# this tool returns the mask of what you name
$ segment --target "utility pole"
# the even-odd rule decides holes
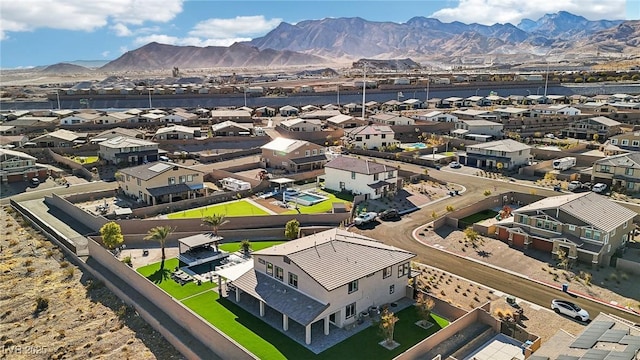
[[[61,106],[59,94],[59,90],[58,88],[56,92],[57,98],[57,102],[58,110],[62,109],[61,108]]]
[[[149,99],[149,109],[153,108],[152,107],[151,89],[148,89]]]
[[[546,99],[547,93],[548,84],[549,68],[549,63],[547,62],[546,79],[545,78],[544,95]]]
[[[364,62],[363,65],[363,90],[362,109],[362,118],[364,121],[365,117],[365,111],[366,91],[366,62]]]

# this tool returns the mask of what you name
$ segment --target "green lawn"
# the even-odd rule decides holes
[[[177,212],[166,215],[170,218],[203,218],[203,217],[215,214],[221,214],[227,217],[261,215],[269,215],[267,212],[245,200],[239,200],[241,201],[236,201],[209,206],[205,208],[200,208]]]
[[[195,282],[191,282],[181,285],[172,279],[171,273],[179,264],[179,260],[175,258],[165,260],[165,266],[161,271],[160,266],[160,262],[141,267],[137,269],[137,272],[144,276],[173,297],[180,300],[192,295],[200,293],[211,288],[215,287],[216,283],[204,282],[200,285]]]
[[[487,209],[471,215],[466,217],[459,220],[459,223],[465,224],[470,226],[470,225],[490,218],[494,217],[498,214],[495,210]]]
[[[400,320],[396,325],[394,338],[402,345],[391,351],[386,350],[377,343],[382,340],[378,334],[378,328],[374,326],[370,327],[325,351],[316,355],[246,311],[226,299],[220,299],[216,292],[208,292],[183,301],[184,305],[194,311],[261,359],[316,359],[329,360],[355,358],[372,359],[392,359],[448,324],[447,320],[432,314],[433,326],[426,330],[414,325],[418,318],[415,308],[411,307],[396,313]]]
[[[286,242],[287,241],[251,241],[251,250],[256,251]],[[230,253],[239,251],[241,248],[241,242],[232,242],[219,245],[219,249]]]
[[[323,192],[319,193],[329,198],[326,200],[311,206],[298,205],[301,214],[309,214],[326,213],[332,211],[332,204],[336,202],[343,203],[350,203],[351,201],[344,199],[342,199],[331,193]],[[283,214],[296,214],[299,212],[294,209],[286,212]],[[296,205],[294,201],[287,202],[292,205]]]

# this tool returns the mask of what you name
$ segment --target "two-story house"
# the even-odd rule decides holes
[[[157,143],[137,138],[119,136],[100,142],[98,153],[100,158],[114,164],[126,163],[131,164],[140,164],[150,162],[158,161],[159,148]]]
[[[527,145],[511,139],[504,139],[480,144],[470,145],[466,148],[466,153],[459,154],[459,161],[467,165],[482,168],[501,168],[507,170],[517,168],[528,164],[531,159],[531,147]]]
[[[345,145],[349,145],[357,148],[368,149],[378,149],[392,145],[401,143],[397,140],[395,140],[395,133],[389,126],[383,125],[370,124],[368,125],[362,126],[347,130],[345,130],[344,135]]]
[[[0,183],[8,183],[26,181],[32,178],[46,178],[47,174],[47,168],[37,164],[37,158],[28,154],[18,151],[0,148]]]
[[[307,141],[284,138],[277,138],[261,147],[262,153],[262,162],[265,167],[284,169],[291,172],[305,171],[309,170],[320,169],[327,161],[324,147]]]
[[[633,221],[638,214],[604,196],[592,192],[549,197],[512,211],[513,216],[498,223],[496,234],[498,238],[515,246],[532,248],[557,254],[559,250],[563,250],[572,261],[578,260],[594,266],[609,264],[609,260],[616,250],[625,246],[633,237],[634,226]]]
[[[640,131],[634,131],[632,132],[627,132],[613,136],[608,139],[607,144],[611,145],[621,152],[625,150],[630,151],[640,151]]]
[[[503,124],[485,120],[461,120],[455,123],[455,129],[451,131],[451,136],[462,138],[474,138],[480,141],[487,141],[484,139],[501,139],[504,135],[503,130],[504,126]],[[480,137],[474,135],[484,135]]]
[[[592,183],[604,183],[617,190],[633,193],[640,191],[640,152],[627,153],[611,156],[595,161],[593,165],[591,179]]]
[[[203,183],[204,172],[173,163],[161,162],[154,162],[133,167],[121,169],[118,176],[121,190],[127,195],[139,201],[149,205],[153,205],[194,198],[199,195],[205,195],[207,190]]]
[[[368,199],[377,199],[384,196],[394,194],[402,187],[398,183],[398,168],[368,160],[345,156],[338,156],[325,165],[325,175],[323,176],[325,184],[325,188],[337,191],[349,191],[355,194],[362,194]]]
[[[416,255],[408,251],[387,245],[368,237],[339,229],[331,229],[252,253],[253,267],[247,267],[244,273],[232,281],[231,289],[235,289],[235,301],[241,306],[250,306],[259,311],[261,317],[273,315],[282,317],[282,328],[285,334],[294,326],[304,330],[306,344],[312,344],[312,326],[320,321],[325,336],[330,334],[331,329],[343,328],[355,323],[361,313],[368,313],[370,309],[396,302],[409,295],[408,281],[411,274],[410,261]]]
[[[621,123],[612,119],[602,116],[588,118],[577,120],[571,123],[569,127],[562,130],[562,136],[578,139],[583,139],[592,140],[596,139],[600,140],[604,140],[621,132]],[[597,134],[597,138],[593,137]]]

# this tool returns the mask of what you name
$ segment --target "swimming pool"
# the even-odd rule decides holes
[[[402,144],[401,147],[407,149],[423,149],[428,148],[426,147],[428,146],[423,143],[409,143],[407,144]]]
[[[301,205],[310,206],[321,202],[329,198],[321,195],[304,191],[299,193],[295,196],[291,196],[285,195],[286,201],[292,201],[296,202]]]

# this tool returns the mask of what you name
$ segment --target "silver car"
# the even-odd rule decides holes
[[[551,303],[551,309],[555,311],[556,313],[565,315],[575,319],[581,321],[585,322],[589,320],[589,313],[585,310],[579,307],[578,305],[566,300],[557,299],[553,299]]]

